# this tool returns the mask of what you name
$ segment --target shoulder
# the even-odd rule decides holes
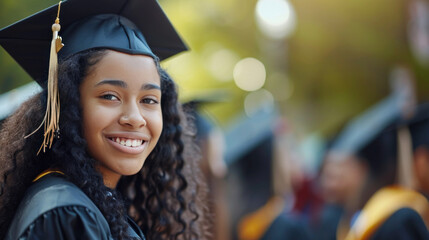
[[[59,240],[63,239],[74,240],[80,239],[81,240],[97,239],[104,240],[111,240],[112,238],[108,229],[103,229],[102,225],[94,212],[87,208],[82,206],[61,206],[48,211],[39,216],[32,222],[28,226],[19,228],[19,232],[15,233],[11,232],[9,239],[31,240],[32,239]]]
[[[264,235],[263,239],[300,239],[304,240],[306,239],[310,239],[310,232],[305,221],[298,216],[291,214],[280,214],[273,222]]]
[[[374,234],[371,239],[425,239],[429,239],[429,233],[421,216],[414,210],[410,208],[401,208],[392,214],[377,230]]]
[[[92,201],[75,185],[61,177],[51,176],[46,176],[37,182],[28,189],[16,212],[7,236],[15,236],[16,238],[22,235],[30,228],[37,226],[49,227],[51,225],[60,224],[70,225],[70,221],[78,222],[84,222],[88,226],[96,224],[98,229],[110,233],[109,227],[104,217]],[[76,224],[73,227],[79,228]]]

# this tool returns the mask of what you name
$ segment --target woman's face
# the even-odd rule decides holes
[[[98,161],[97,168],[101,173],[106,186],[114,188],[122,175],[132,175],[140,171],[146,159],[157,143],[161,133],[163,125],[162,119],[160,77],[153,58],[141,55],[131,55],[114,51],[108,50],[106,55],[90,70],[88,75],[84,78],[80,88],[81,102],[83,114],[83,131],[91,156]]]

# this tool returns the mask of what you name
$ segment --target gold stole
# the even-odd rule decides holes
[[[429,202],[423,195],[415,191],[398,186],[389,186],[381,189],[376,192],[365,205],[363,209],[357,218],[344,240],[362,240],[369,239],[384,222],[388,218],[396,211],[402,208],[411,208],[418,212],[423,219],[426,220],[429,212]]]
[[[238,226],[238,236],[240,240],[256,240],[261,239],[264,234],[268,229],[271,225],[274,220],[280,215],[283,210],[284,206],[284,200],[280,197],[272,197],[263,207],[254,212],[247,215],[243,217]]]
[[[46,170],[41,173],[34,179],[33,180],[32,182],[36,182],[37,181],[43,177],[47,175],[52,173],[56,173],[60,174],[65,175],[62,171],[54,169],[48,169]]]

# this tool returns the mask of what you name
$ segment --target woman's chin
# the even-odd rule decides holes
[[[142,164],[138,166],[128,167],[126,168],[128,169],[124,169],[121,171],[121,175],[124,176],[131,176],[136,174],[140,172],[143,166],[143,164]]]

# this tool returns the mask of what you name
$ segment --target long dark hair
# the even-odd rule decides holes
[[[177,97],[176,85],[164,70],[157,64],[161,78],[163,125],[163,130],[157,145],[146,161],[142,170],[135,175],[121,178],[116,190],[112,191],[103,184],[102,176],[95,168],[95,160],[89,155],[86,142],[82,134],[82,127],[79,86],[84,78],[104,55],[106,50],[91,50],[76,54],[63,61],[59,66],[59,85],[61,102],[60,135],[49,151],[36,155],[42,141],[42,130],[24,140],[24,136],[35,129],[42,119],[46,102],[46,88],[39,94],[22,105],[18,111],[6,120],[0,133],[0,140],[3,147],[0,151],[0,163],[3,167],[0,171],[1,192],[0,199],[0,238],[4,238],[14,213],[26,190],[30,185],[32,180],[42,171],[48,168],[59,168],[65,173],[66,177],[88,195],[101,211],[110,225],[111,231],[115,239],[126,239],[126,213],[130,214],[141,228],[148,239],[201,239],[204,225],[202,223],[204,212],[197,194],[198,171],[195,158],[184,160],[184,155],[186,134],[184,134],[184,118]],[[196,156],[188,153],[187,157]]]

